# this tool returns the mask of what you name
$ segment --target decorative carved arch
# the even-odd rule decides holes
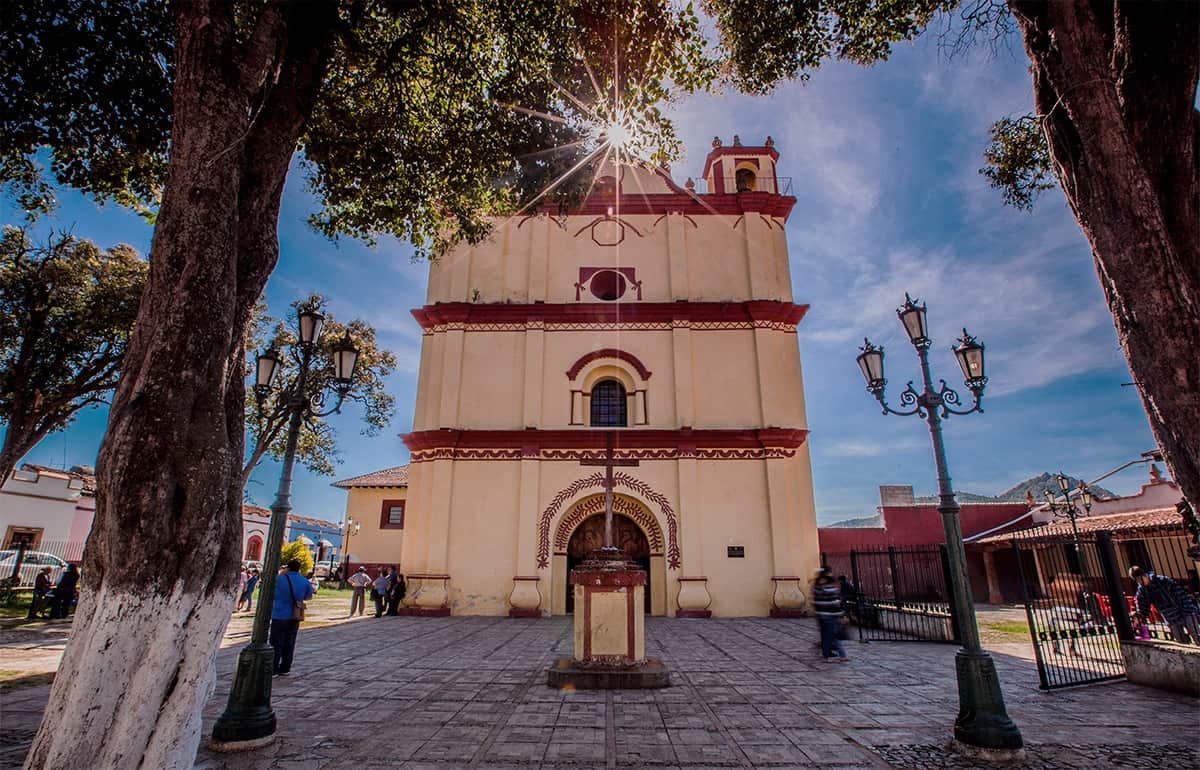
[[[614,485],[630,490],[636,496],[657,506],[666,524],[666,553],[667,567],[677,570],[682,562],[678,542],[678,525],[676,515],[668,499],[644,482],[624,472],[616,472],[614,476]],[[556,494],[539,518],[538,529],[538,567],[544,569],[550,566],[550,526],[553,519],[566,502],[584,490],[592,488],[603,488],[605,477],[603,473],[598,472],[577,480]]]
[[[615,494],[613,502],[614,513],[622,514],[636,523],[646,535],[652,555],[662,555],[664,548],[663,532],[656,519],[641,503],[628,497]],[[583,521],[604,510],[604,495],[600,494],[583,500],[563,517],[555,531],[554,544],[554,553],[565,553],[568,547],[571,535]]]
[[[605,348],[598,350],[592,351],[582,356],[567,370],[566,375],[570,381],[574,381],[585,367],[592,362],[604,358],[616,358],[632,366],[643,380],[647,380],[651,377],[652,373],[635,355],[627,351],[614,348]]]

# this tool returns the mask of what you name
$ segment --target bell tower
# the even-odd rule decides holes
[[[706,159],[703,174],[709,193],[719,195],[749,193],[787,194],[791,191],[782,190],[775,168],[780,154],[774,149],[774,141],[769,135],[761,146],[744,146],[738,135],[734,135],[732,146],[724,146],[720,137],[714,137],[711,150]]]

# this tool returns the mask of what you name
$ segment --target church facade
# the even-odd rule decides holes
[[[613,475],[616,544],[648,571],[646,611],[654,615],[709,616],[789,615],[805,608],[807,584],[819,562],[797,327],[808,307],[793,301],[785,228],[795,198],[781,193],[773,142],[744,147],[736,138],[731,147],[715,142],[704,166],[702,193],[691,183],[676,185],[665,169],[625,165],[603,169],[583,207],[564,217],[538,212],[498,222],[490,239],[476,246],[461,246],[431,265],[426,305],[412,312],[424,331],[413,430],[403,437],[411,453],[398,563],[408,580],[406,603],[414,614],[556,615],[571,612],[569,569],[603,541],[606,469],[586,462],[603,459],[610,441],[619,464]]]

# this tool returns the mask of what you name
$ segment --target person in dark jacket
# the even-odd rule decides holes
[[[1200,606],[1184,587],[1172,579],[1133,565],[1128,572],[1136,587],[1135,599],[1138,617],[1149,618],[1152,604],[1170,627],[1172,636],[1176,642],[1187,643],[1200,644]]]
[[[70,611],[73,600],[74,602],[79,576],[78,566],[69,563],[54,589],[54,605],[51,618],[66,618]]]
[[[401,601],[405,597],[406,587],[404,579],[402,575],[392,567],[391,583],[388,595],[388,605],[387,614],[390,616],[397,616]]]
[[[835,658],[842,662],[848,660],[840,639],[842,625],[845,620],[845,611],[839,584],[825,568],[817,573],[813,586],[813,608],[819,624],[821,643],[821,653],[826,662],[832,662]]]
[[[49,566],[44,566],[35,579],[33,595],[27,617],[29,619],[35,619],[44,607],[47,601],[47,596],[50,592],[53,585],[51,578],[53,567]]]

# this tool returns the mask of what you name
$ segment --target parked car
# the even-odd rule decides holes
[[[52,566],[51,580],[56,583],[66,566],[68,562],[52,553],[40,551],[26,551],[21,562],[18,587],[33,587],[37,574],[46,566]],[[0,555],[0,580],[10,577],[16,564],[18,550],[1,550]]]
[[[314,577],[318,579],[327,579],[332,572],[334,568],[338,566],[340,562],[332,559],[328,559],[316,563],[314,566]]]

